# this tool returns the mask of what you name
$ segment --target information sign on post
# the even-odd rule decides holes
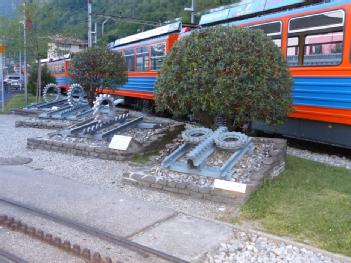
[[[0,43],[0,81],[1,95],[2,111],[3,113],[5,110],[5,93],[3,81],[3,61],[4,45],[3,47]]]

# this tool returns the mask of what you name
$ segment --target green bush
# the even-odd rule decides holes
[[[280,123],[285,119],[291,106],[291,92],[292,80],[286,63],[279,48],[261,30],[251,30],[233,27],[224,27],[220,26],[201,31],[196,31],[184,38],[175,45],[163,63],[156,86],[156,105],[158,111],[168,111],[177,115],[195,114],[207,127],[211,125],[215,116],[219,115],[224,117],[234,125],[239,127],[249,123],[254,120],[259,119],[269,123]]]
[[[127,73],[127,67],[123,55],[119,52],[112,51],[106,47],[93,47],[85,50],[74,55],[71,61],[70,68],[70,72],[73,83],[78,83],[83,86],[83,87],[86,92],[89,103],[92,107],[96,94],[96,89],[102,86],[105,87],[110,87],[114,84],[123,84],[128,80]]]
[[[37,85],[38,71],[38,66],[39,65],[35,64],[30,67],[30,68],[28,80],[28,92],[33,95],[36,96]],[[42,78],[41,82],[42,90],[46,85],[51,83],[55,83],[56,80],[54,76],[52,75],[51,74],[47,66],[48,65],[42,65],[41,72],[41,78]]]

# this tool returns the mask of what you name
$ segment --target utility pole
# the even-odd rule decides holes
[[[103,21],[102,24],[102,29],[101,27],[102,32],[101,33],[103,37],[104,34],[104,30],[105,24],[112,18],[109,17]]]
[[[22,68],[23,70],[22,65],[22,53],[23,52],[19,51],[19,64],[20,72],[20,76],[21,80],[20,78],[21,83],[20,90],[22,91],[23,88],[22,83]]]
[[[0,83],[1,90],[2,104],[2,112],[6,111],[5,110],[5,94],[3,82],[3,76],[4,78],[3,69],[3,54],[4,48],[0,43]]]
[[[88,2],[88,47],[91,48],[92,46],[92,0],[87,0]]]
[[[26,30],[27,26],[26,24],[27,20],[26,7],[26,1],[24,1],[24,21],[23,23],[24,27],[24,31],[23,35],[24,39],[24,82],[25,100],[25,104],[28,105],[28,86],[27,81],[28,83],[27,72],[27,37]]]
[[[97,33],[98,35],[97,28],[97,22],[95,22],[94,27],[94,33],[93,31],[94,35],[94,43],[96,46],[97,42]]]
[[[191,24],[195,24],[195,18],[196,8],[197,10],[196,5],[196,0],[192,0],[192,6],[190,8],[186,8],[183,10],[190,12],[191,12]]]

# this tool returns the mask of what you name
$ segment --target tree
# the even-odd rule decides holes
[[[233,27],[224,27],[220,26],[203,31],[196,31],[184,38],[174,46],[164,62],[160,72],[160,76],[156,84],[156,106],[159,111],[169,111],[175,114],[186,114],[193,113],[207,126],[211,126],[215,116],[219,115],[224,117],[236,127],[240,127],[257,119],[263,120],[267,123],[279,123],[285,119],[291,106],[291,92],[292,80],[286,63],[279,48],[261,30],[252,30]]]
[[[7,47],[7,53],[9,57],[13,54],[17,54],[25,48],[27,53],[27,64],[33,65],[37,63],[36,69],[37,69],[37,100],[38,101],[41,95],[41,65],[40,60],[47,57],[47,52],[48,44],[52,35],[52,32],[57,32],[57,26],[54,21],[60,16],[55,9],[51,8],[48,3],[37,0],[30,1],[26,0],[22,0],[17,9],[17,16],[13,18],[10,18],[0,22],[0,36],[4,39],[4,43]],[[26,41],[24,41],[23,34],[23,29],[24,25],[26,29]],[[26,42],[26,46],[24,48],[24,42]]]
[[[35,96],[37,94],[37,90],[38,74],[37,64],[35,64],[30,67],[30,69],[28,81],[28,90],[31,94]],[[41,92],[45,86],[51,83],[55,83],[56,79],[55,78],[50,72],[47,66],[48,65],[45,65],[41,67]]]
[[[106,47],[92,47],[94,48],[89,48],[77,54],[72,58],[70,72],[73,82],[78,83],[83,86],[84,90],[86,91],[88,102],[92,107],[96,93],[96,89],[102,86],[105,87],[110,87],[114,84],[120,84],[124,83],[128,80],[127,75],[127,66],[124,58],[121,53],[112,51]]]

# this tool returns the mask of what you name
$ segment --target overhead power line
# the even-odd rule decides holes
[[[155,27],[157,27],[163,24],[162,22],[149,21],[140,19],[138,18],[130,17],[119,15],[109,15],[94,13],[95,16],[101,17],[108,18],[115,21],[122,21],[135,24],[144,25]]]

